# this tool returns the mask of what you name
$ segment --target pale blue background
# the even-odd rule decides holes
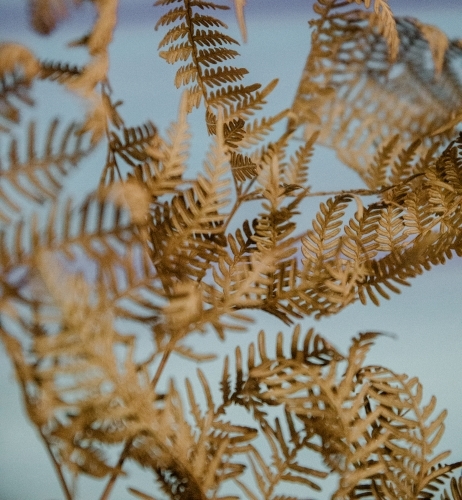
[[[412,286],[379,307],[354,304],[337,316],[317,322],[309,318],[303,322],[303,328],[314,327],[341,349],[346,350],[352,336],[361,331],[376,330],[397,334],[397,340],[385,338],[379,340],[368,359],[371,364],[382,364],[396,371],[418,376],[423,384],[427,401],[433,393],[438,397],[438,409],[447,408],[446,432],[439,449],[453,449],[452,461],[462,460],[462,391],[460,382],[462,373],[462,262],[456,258],[414,280]],[[167,66],[157,55],[157,46],[164,32],[152,30],[158,15],[150,0],[122,0],[118,27],[112,49],[111,79],[116,98],[126,99],[121,110],[129,125],[137,125],[151,118],[163,131],[174,117],[180,93],[171,86],[175,68]],[[310,34],[307,24],[312,15],[311,3],[300,0],[248,0],[247,19],[249,43],[241,48],[242,57],[234,63],[250,69],[250,80],[265,83],[278,76],[280,82],[270,101],[269,112],[287,108],[293,99],[308,51]],[[63,498],[45,451],[24,416],[10,363],[0,351],[0,500],[53,500]],[[63,46],[73,36],[80,36],[86,28],[85,21],[91,18],[91,5],[85,5],[49,39],[30,33],[27,28],[24,0],[0,0],[0,39],[26,43],[40,57],[66,60],[73,56],[73,62],[82,62],[83,52],[66,53]],[[396,15],[412,15],[442,28],[452,37],[462,37],[462,3],[458,0],[389,0]],[[355,175],[338,165],[330,152],[318,151],[310,168],[310,183],[317,190],[361,187]],[[40,104],[31,116],[39,116],[43,113],[78,116],[78,106],[68,107],[69,100],[54,84],[38,83],[37,88]],[[289,331],[271,316],[259,315],[259,321],[245,337],[231,334],[226,345],[220,344],[220,350],[233,351],[237,344],[247,345],[263,327],[271,337],[280,330]],[[69,192],[74,194],[89,189],[83,175],[99,177],[102,157],[97,157],[69,179]],[[207,136],[202,123],[203,109],[191,116],[196,145],[192,153],[192,161],[200,164]],[[102,488],[102,483],[83,483],[79,499],[98,498]],[[177,358],[172,361],[172,370],[177,376],[188,373],[194,378],[194,367]],[[129,484],[149,492],[153,480],[137,471]],[[217,345],[213,336],[197,340],[204,344],[207,351]],[[130,497],[120,486],[112,498],[118,500]],[[233,36],[239,37],[233,16],[228,19]],[[313,498],[321,499],[328,498],[328,490],[320,494],[313,494]],[[312,212],[304,214],[308,224],[312,217]]]

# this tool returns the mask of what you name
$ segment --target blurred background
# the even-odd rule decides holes
[[[448,409],[445,433],[438,450],[452,449],[451,462],[462,459],[462,261],[455,258],[412,281],[412,285],[379,306],[354,304],[338,315],[317,321],[309,317],[301,323],[304,331],[312,326],[344,353],[347,349],[352,337],[363,331],[377,331],[394,334],[397,338],[380,337],[367,360],[371,364],[381,364],[397,372],[419,377],[423,385],[425,403],[435,394],[438,400],[437,410]],[[158,57],[157,47],[166,30],[153,31],[159,13],[150,0],[120,0],[118,24],[112,46],[110,77],[115,99],[123,99],[120,111],[128,126],[140,125],[148,120],[152,120],[163,134],[175,118],[181,93],[172,84],[176,69]],[[246,14],[248,42],[240,47],[241,56],[234,64],[249,69],[249,81],[265,84],[278,77],[280,82],[269,99],[265,114],[274,113],[291,106],[310,46],[309,19],[313,18],[312,1],[294,0],[247,0]],[[10,362],[0,349],[0,500],[59,500],[62,495],[46,452],[26,418]],[[82,65],[86,55],[82,49],[67,49],[66,43],[85,34],[95,13],[90,3],[85,1],[49,38],[33,33],[28,25],[27,2],[20,0],[0,0],[0,42],[12,41],[24,44],[43,60],[60,60]],[[416,17],[422,22],[436,25],[447,33],[450,38],[462,38],[462,5],[460,0],[388,0],[395,15]],[[59,116],[66,123],[82,116],[81,102],[52,82],[36,82],[33,94],[37,106],[25,111],[24,120],[37,119],[39,134],[44,133],[52,117]],[[310,167],[309,182],[315,191],[363,187],[358,176],[337,162],[334,152],[318,147]],[[196,340],[206,345],[206,351],[233,352],[237,345],[247,345],[262,328],[270,339],[279,331],[293,331],[269,315],[256,315],[256,321],[247,334],[231,334],[224,344],[211,335]],[[69,177],[65,193],[78,200],[97,184],[104,162],[104,148],[100,148],[83,166]],[[203,122],[204,110],[191,113],[189,120],[193,136],[190,165],[200,167],[209,141]],[[120,482],[112,498],[122,500],[129,497],[125,490],[127,484],[153,493],[153,478],[134,469],[132,479]],[[185,376],[195,377],[195,367],[175,357],[171,363],[171,371],[179,379]],[[82,482],[79,499],[98,498],[103,488],[103,482]],[[232,10],[222,18],[229,24],[231,37],[242,40]],[[309,226],[320,200],[315,200],[301,219]],[[313,493],[312,497],[320,500],[329,498],[329,484],[322,493]],[[0,151],[6,147],[5,136],[0,136]],[[212,364],[205,371],[218,369]]]

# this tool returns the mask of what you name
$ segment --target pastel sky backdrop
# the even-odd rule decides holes
[[[401,373],[418,376],[423,385],[426,401],[433,393],[438,399],[438,409],[447,408],[446,432],[439,449],[453,449],[452,461],[462,460],[462,261],[455,258],[412,281],[412,286],[379,307],[354,304],[339,315],[318,321],[309,318],[302,323],[305,330],[312,326],[345,352],[352,337],[359,332],[372,330],[393,333],[397,339],[380,338],[368,359],[369,364],[381,364]],[[157,46],[165,31],[154,32],[153,27],[159,15],[151,0],[121,0],[118,25],[112,47],[111,80],[115,97],[125,100],[121,111],[129,125],[138,125],[150,118],[163,132],[174,118],[180,94],[172,85],[175,68],[167,66],[157,55]],[[269,102],[268,113],[290,107],[309,49],[310,32],[307,23],[312,16],[312,1],[294,0],[247,0],[248,43],[240,48],[242,56],[235,64],[249,68],[251,80],[266,83],[277,77],[281,80]],[[10,363],[0,349],[0,500],[59,500],[62,495],[44,449],[39,442],[34,430],[26,421]],[[83,51],[66,52],[65,43],[85,32],[92,14],[91,5],[85,5],[49,39],[29,32],[26,17],[26,2],[21,0],[0,0],[0,40],[24,43],[43,59],[82,61]],[[441,28],[451,37],[462,38],[462,0],[389,0],[395,15],[411,15]],[[332,152],[319,148],[310,167],[310,183],[317,190],[362,187],[357,177],[339,164]],[[53,84],[39,83],[37,87],[37,108],[30,111],[30,116],[79,116],[79,106]],[[231,336],[225,345],[216,343],[213,337],[198,339],[210,350],[217,348],[231,352],[237,344],[247,345],[260,329],[265,329],[269,337],[286,328],[271,317],[261,315],[247,337]],[[68,193],[76,197],[89,190],[87,176],[98,179],[101,167],[97,157],[69,179]],[[194,113],[189,120],[196,140],[191,161],[200,164],[207,139],[202,122],[203,110]],[[102,489],[101,483],[83,483],[80,499],[97,499]],[[179,379],[189,371],[194,378],[194,368],[176,358],[171,369]],[[128,484],[149,491],[153,481],[138,473]],[[231,13],[227,17],[231,35],[240,39],[235,20]],[[122,485],[115,491],[114,500],[129,498]],[[312,497],[320,500],[328,498],[328,490]],[[314,213],[303,214],[303,219],[309,225]]]

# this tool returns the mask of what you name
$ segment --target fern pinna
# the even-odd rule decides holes
[[[179,87],[184,85],[188,86],[188,110],[199,106],[203,98],[207,109],[215,109],[219,106],[241,105],[261,86],[257,84],[246,86],[229,84],[241,81],[248,72],[245,68],[237,68],[233,66],[219,66],[217,64],[235,59],[238,52],[229,47],[239,45],[236,40],[222,32],[223,28],[227,28],[226,24],[218,18],[208,15],[202,12],[228,9],[230,7],[200,0],[196,1],[184,0],[173,1],[167,0],[157,0],[155,6],[178,5],[172,8],[159,19],[155,27],[174,25],[167,33],[159,44],[159,49],[168,46],[167,50],[161,50],[160,54],[168,63],[173,64],[183,60],[188,63],[178,68],[175,79],[175,85]]]
[[[381,335],[375,331],[358,334],[345,354],[310,328],[305,334],[294,321],[337,314],[354,302],[378,304],[423,272],[462,252],[462,135],[455,130],[461,107],[460,42],[450,40],[438,29],[409,18],[394,18],[386,0],[317,0],[314,5],[312,45],[292,107],[267,117],[260,113],[277,80],[265,86],[246,83],[247,69],[235,66],[237,40],[226,34],[226,25],[220,17],[229,6],[201,0],[157,0],[158,28],[167,29],[159,45],[160,57],[179,66],[173,84],[185,88],[176,120],[165,133],[152,122],[127,125],[109,78],[109,48],[117,21],[117,0],[93,0],[96,18],[89,32],[69,45],[85,49],[89,58],[84,65],[38,58],[21,44],[0,44],[0,138],[6,142],[0,164],[0,339],[14,367],[26,411],[48,453],[66,500],[78,499],[77,482],[82,476],[102,479],[100,499],[108,500],[128,474],[130,461],[152,474],[157,487],[127,484],[127,493],[137,498],[206,499],[296,500],[321,489],[327,476],[338,478],[332,499],[458,500],[462,490],[453,473],[462,462],[447,463],[449,452],[439,450],[446,412],[436,411],[436,398],[425,401],[418,379],[366,362],[366,355]],[[21,141],[22,105],[32,106],[35,80],[74,92],[88,104],[82,122],[65,126],[52,119],[40,147],[35,122],[27,124]],[[309,184],[309,165],[318,143],[332,147],[343,162],[358,173],[364,188],[317,193]],[[262,329],[256,341],[237,346],[233,356],[208,351],[203,340],[214,331],[220,340],[229,341],[231,331],[249,334],[254,311],[264,312],[291,328],[272,339]],[[61,191],[65,177],[98,149],[106,154],[94,191],[76,202]],[[187,115],[202,105],[211,142],[201,169],[188,166],[191,136]],[[51,33],[75,2],[35,0],[30,2],[31,25],[41,33]],[[200,370],[182,380],[175,357],[196,363],[214,360],[220,365],[218,378]],[[234,0],[240,26],[244,27],[243,1]],[[316,197],[320,203],[307,219],[307,200]]]

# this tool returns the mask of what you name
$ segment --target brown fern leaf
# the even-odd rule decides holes
[[[112,155],[119,156],[128,164],[133,167],[138,165],[146,160],[148,156],[146,149],[157,135],[157,127],[150,121],[143,125],[138,127],[123,128],[122,131],[123,137],[120,137],[116,132],[112,131],[110,134],[111,138],[109,142],[109,149]]]
[[[305,427],[298,431],[298,435],[305,435],[305,439],[299,439],[297,449],[307,448],[321,454],[332,470],[340,470],[349,463],[359,468],[360,453],[364,457],[372,448],[372,442],[377,449],[383,443],[383,439],[364,439],[370,444],[363,450],[355,454],[353,447],[345,444],[362,440],[367,423],[357,419],[357,414],[363,407],[364,389],[357,394],[353,390],[355,373],[364,361],[364,357],[375,334],[363,334],[352,346],[347,362],[349,368],[339,383],[336,376],[345,359],[328,344],[319,343],[323,354],[315,354],[319,359],[310,360],[311,356],[306,347],[311,343],[312,331],[307,334],[304,343],[303,356],[297,348],[299,328],[296,328],[292,342],[291,356],[284,356],[282,348],[282,333],[278,337],[275,357],[266,353],[264,334],[260,333],[258,348],[261,362],[256,360],[253,345],[249,350],[248,379],[244,373],[240,353],[236,350],[236,391],[241,393],[240,397],[234,396],[236,403],[241,404],[256,412],[260,421],[267,427],[264,411],[264,405],[283,405],[286,410],[286,417],[289,429],[294,433],[294,419]],[[282,432],[280,426],[276,423],[275,434],[280,437]],[[322,446],[318,446],[312,440],[316,436],[321,439]],[[366,461],[371,475],[377,468]],[[304,471],[303,463],[298,463],[298,472]],[[323,473],[310,470],[317,477],[323,477]],[[253,395],[252,400],[245,397],[249,390]],[[304,482],[305,486],[313,487],[309,480]],[[346,463],[339,459],[342,455],[347,458]]]
[[[277,487],[288,483],[295,484],[299,490],[310,489],[320,492],[321,488],[314,479],[325,478],[328,473],[299,464],[299,456],[303,448],[303,437],[299,436],[298,440],[291,443],[287,442],[280,423],[276,417],[274,427],[269,424],[262,426],[262,433],[271,451],[271,460],[264,459],[262,454],[254,447],[249,455],[252,471],[258,491],[258,495],[252,494],[249,488],[241,480],[238,484],[246,495],[247,498],[272,498],[271,494]],[[274,496],[275,500],[297,500],[301,497]]]
[[[305,187],[308,179],[308,166],[312,156],[315,143],[318,139],[319,133],[315,132],[295,153],[293,157],[291,157],[290,161],[284,171],[285,183],[290,186],[294,186]]]
[[[6,132],[9,130],[8,125],[9,122],[15,123],[19,123],[20,119],[20,110],[18,106],[14,101],[17,100],[27,105],[32,106],[34,102],[29,94],[30,80],[24,77],[20,72],[16,71],[16,72],[5,74],[0,74],[0,117],[6,121],[5,125],[0,124],[0,132]]]
[[[460,477],[459,480],[458,480],[454,478],[451,479],[450,488],[450,497],[449,495],[447,491],[446,491],[441,495],[440,500],[462,500],[462,480]]]
[[[235,58],[239,53],[229,47],[239,45],[236,40],[222,32],[220,28],[227,28],[226,24],[214,16],[203,14],[202,11],[228,9],[229,7],[211,2],[183,0],[180,5],[172,8],[160,18],[156,25],[156,29],[160,26],[175,24],[167,33],[159,44],[159,48],[168,47],[159,53],[170,64],[185,61],[176,73],[175,82],[177,87],[184,85],[188,86],[188,113],[194,107],[198,107],[203,98],[207,109],[212,108],[217,112],[218,108],[225,108],[237,102],[241,103],[245,101],[257,91],[260,85],[226,85],[235,82],[241,81],[248,72],[246,69],[220,64]],[[172,3],[161,0],[154,5],[161,6],[167,6]]]
[[[227,160],[223,144],[216,144],[210,155],[210,163],[206,165],[206,175],[200,175],[192,188],[174,196],[170,203],[165,201],[163,208],[157,207],[154,212],[152,221],[149,225],[149,232],[153,264],[162,268],[161,274],[167,277],[169,271],[178,276],[187,276],[186,269],[190,269],[192,279],[200,279],[204,276],[209,262],[218,260],[221,251],[220,247],[226,244],[222,226],[225,216],[222,211],[227,204],[228,180],[223,177],[227,170]]]
[[[36,256],[44,252],[52,259],[75,261],[84,255],[88,262],[94,261],[99,272],[116,262],[124,246],[138,242],[138,236],[133,232],[134,227],[128,212],[108,200],[100,200],[96,195],[90,195],[80,207],[74,208],[70,199],[62,204],[55,204],[46,215],[46,223],[39,222],[39,217],[35,214],[26,222],[21,220],[4,231],[1,238],[6,244],[6,252],[2,259],[5,263],[4,272],[22,265],[27,266],[34,265],[34,260]]]
[[[320,129],[319,142],[335,149],[341,161],[359,173],[367,182],[371,182],[369,170],[377,145],[386,143],[396,135],[400,136],[398,148],[406,147],[418,138],[426,137],[426,147],[438,138],[428,139],[429,134],[451,120],[454,110],[462,107],[462,79],[457,67],[462,55],[458,42],[450,42],[447,49],[435,61],[432,57],[434,45],[428,43],[428,32],[420,24],[406,18],[396,18],[396,28],[400,39],[398,56],[394,61],[389,58],[387,38],[376,29],[376,14],[352,9],[341,2],[317,2],[316,10],[320,16],[311,23],[314,29],[312,46],[292,109],[297,117],[292,127],[305,123],[307,137],[314,130]],[[386,14],[387,3],[380,0],[381,8],[376,1],[377,13]],[[444,68],[440,73],[442,59]],[[331,51],[323,50],[327,45]]]
[[[236,148],[243,138],[245,134],[243,127],[245,123],[243,119],[237,119],[226,123],[223,125],[223,129],[224,141],[227,146],[231,148]]]
[[[216,247],[213,243],[214,235],[221,232],[221,228],[208,223],[201,226],[198,221],[197,225],[198,233],[194,232],[195,222],[195,216],[191,214],[183,202],[177,198],[175,203],[177,207],[173,208],[166,203],[161,207],[155,207],[152,216],[152,228],[149,228],[149,245],[151,249],[151,259],[156,268],[159,275],[164,281],[164,285],[168,290],[175,280],[187,277],[199,281],[204,277],[211,262],[218,261],[219,255]],[[187,219],[191,224],[191,230],[178,219],[178,214],[187,214]],[[174,219],[181,224],[177,229],[171,224]]]
[[[150,258],[141,245],[136,243],[126,245],[125,253],[112,262],[111,266],[105,266],[101,275],[101,282],[104,286],[108,299],[117,317],[139,322],[143,326],[150,326],[158,322],[161,316],[161,304],[164,300],[164,292]]]
[[[390,8],[386,0],[374,0],[374,15],[372,15],[371,23],[386,40],[388,47],[390,59],[395,60],[398,55],[400,42],[395,20],[393,16]],[[371,1],[369,0],[347,0],[351,3],[354,1],[358,4],[364,3],[367,8],[369,8]]]
[[[255,178],[257,174],[257,166],[252,160],[252,159],[239,153],[231,152],[230,161],[233,176],[236,181],[241,182],[245,182],[246,180]]]
[[[146,142],[144,149],[137,152],[138,155],[146,154],[146,160],[143,164],[133,167],[133,173],[129,173],[129,178],[133,177],[141,184],[146,186],[151,195],[156,198],[168,193],[175,193],[183,182],[183,175],[187,167],[186,162],[189,152],[189,142],[191,137],[186,119],[187,114],[186,112],[187,98],[183,96],[179,109],[178,118],[176,122],[172,123],[167,131],[167,137],[163,139],[160,135],[154,134],[151,139]]]
[[[407,251],[404,256],[396,254],[390,254],[379,260],[371,262],[371,271],[358,290],[360,300],[364,305],[367,301],[365,291],[374,304],[379,305],[379,300],[376,293],[387,300],[391,297],[383,287],[395,293],[400,293],[400,289],[396,285],[410,286],[409,281],[409,277],[415,277],[423,272],[422,266],[418,261],[414,260],[416,252]]]
[[[40,73],[39,75],[41,79],[56,81],[60,83],[63,83],[82,75],[83,69],[75,65],[67,64],[69,63],[46,61],[42,61],[40,65]]]
[[[411,175],[415,173],[415,166],[413,163],[417,154],[418,149],[421,144],[421,139],[416,139],[398,155],[397,161],[393,163],[388,181],[390,185],[398,184],[408,179]]]
[[[0,43],[0,118],[6,120],[6,126],[0,122],[0,132],[8,132],[10,123],[18,123],[20,116],[20,109],[15,101],[18,100],[29,105],[34,104],[28,93],[28,89],[40,71],[40,64],[31,51],[23,45],[16,43]]]
[[[376,228],[376,235],[375,240],[377,244],[376,251],[397,252],[404,246],[407,236],[404,231],[404,222],[402,216],[403,211],[401,207],[393,207],[389,205],[381,211]]]
[[[0,220],[6,221],[10,220],[9,212],[18,213],[21,207],[16,200],[23,198],[35,203],[42,203],[55,198],[61,187],[61,180],[68,172],[70,168],[74,166],[92,151],[92,147],[79,132],[79,126],[73,122],[63,132],[58,144],[56,138],[58,134],[59,124],[58,120],[53,120],[48,128],[45,146],[43,152],[37,153],[36,146],[36,132],[34,122],[30,123],[28,130],[27,145],[27,158],[21,159],[18,149],[18,142],[13,138],[10,143],[8,157],[8,164],[4,165],[0,164],[0,194],[1,198],[0,211]]]
[[[371,189],[376,189],[385,185],[388,176],[387,172],[391,156],[399,140],[399,136],[395,135],[379,149],[373,159],[373,161],[370,167],[364,176],[364,180],[367,186]]]
[[[376,257],[377,251],[376,232],[381,213],[382,207],[373,204],[365,208],[361,216],[356,212],[354,219],[350,219],[349,224],[344,226],[346,238],[343,239],[342,253],[352,260],[362,263],[366,263]]]
[[[237,455],[247,452],[248,444],[255,436],[255,429],[222,421],[214,410],[210,389],[203,375],[199,370],[198,374],[206,396],[207,410],[202,412],[197,402],[191,383],[187,379],[186,386],[191,413],[193,417],[193,425],[187,422],[184,408],[178,391],[172,381],[160,411],[157,411],[157,420],[151,423],[151,432],[140,438],[131,452],[131,457],[144,466],[152,469],[156,474],[164,492],[174,499],[188,498],[207,499],[207,493],[214,494],[215,498],[225,500],[225,497],[217,496],[218,489],[225,481],[239,477],[244,470],[244,465],[235,460]],[[174,448],[170,446],[171,441],[177,444]]]
[[[128,422],[130,413],[129,407],[137,398],[145,404],[153,401],[153,395],[143,367],[133,361],[133,337],[124,337],[115,331],[110,308],[105,300],[104,295],[92,289],[83,279],[69,276],[56,263],[47,261],[46,254],[36,255],[37,277],[36,287],[41,284],[41,297],[34,304],[30,315],[20,319],[22,329],[29,337],[30,349],[27,358],[21,355],[21,348],[18,341],[0,331],[3,340],[13,356],[21,385],[28,414],[59,463],[77,474],[83,473],[101,477],[115,471],[101,450],[101,444],[115,444],[123,442],[128,432],[123,422]],[[116,379],[123,380],[131,387],[129,394],[117,387]],[[123,350],[124,354],[123,370],[119,362]],[[120,350],[117,360],[113,350]],[[104,348],[105,356],[100,354]],[[76,436],[85,436],[82,440]]]
[[[323,268],[323,263],[336,255],[340,240],[339,235],[341,231],[342,219],[351,197],[347,196],[338,196],[338,197],[330,199],[320,205],[320,210],[313,221],[313,230],[308,232],[306,236],[302,241],[303,244],[302,251],[305,258],[304,264],[308,272],[316,279],[315,274]]]
[[[240,354],[236,351],[237,389],[244,397],[246,389],[259,396],[250,404],[248,399],[235,398],[237,403],[256,407],[264,422],[263,404],[284,405],[287,412],[304,425],[307,438],[304,442],[305,446],[321,454],[329,469],[340,473],[341,481],[334,498],[419,498],[430,484],[461,464],[443,466],[437,465],[447,456],[446,452],[434,456],[433,452],[441,436],[445,411],[430,421],[436,402],[433,397],[427,406],[422,406],[422,391],[417,379],[395,374],[383,368],[364,366],[365,357],[377,335],[373,332],[367,332],[354,339],[348,357],[332,356],[327,365],[315,363],[311,365],[292,347],[292,356],[285,358],[282,349],[282,335],[277,341],[276,357],[267,356],[262,333],[259,340],[260,362],[255,359],[254,348],[249,350],[248,381],[244,372]],[[315,435],[322,441],[320,447],[311,442]],[[292,345],[298,341],[298,330]],[[275,433],[280,434],[281,430],[276,426]]]
[[[242,148],[249,148],[258,144],[272,131],[275,125],[287,116],[288,110],[284,110],[270,118],[264,117],[260,119],[255,119],[252,123],[248,122],[245,127],[245,134],[239,145]]]
[[[411,379],[404,375],[398,375],[381,367],[365,367],[356,375],[361,381],[367,380],[370,386],[368,413],[378,404],[386,410],[381,419],[377,420],[373,432],[377,434],[382,426],[390,432],[388,439],[379,455],[379,460],[385,467],[382,472],[374,476],[370,484],[370,493],[373,498],[372,491],[378,496],[383,495],[390,498],[412,497],[419,498],[430,498],[434,495],[426,496],[425,490],[440,477],[447,477],[447,473],[461,465],[456,463],[448,466],[441,465],[441,461],[448,457],[449,452],[443,452],[433,456],[436,447],[443,433],[446,411],[442,412],[430,421],[437,399],[433,397],[427,405],[422,405],[422,388],[416,378]],[[360,488],[359,483],[358,490],[363,496],[368,488],[363,484]]]
[[[260,90],[259,91],[255,85],[254,92],[247,92],[243,95],[235,94],[235,99],[229,103],[229,105],[224,107],[224,121],[227,122],[236,118],[242,118],[244,119],[252,115],[257,111],[261,110],[267,102],[267,97],[277,85],[278,80],[274,78],[267,86]]]

